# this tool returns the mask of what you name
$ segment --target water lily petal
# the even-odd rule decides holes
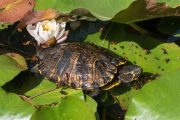
[[[57,40],[61,39],[61,35],[62,37],[65,31],[65,29],[66,23],[64,22],[62,23],[58,26],[57,34],[56,32],[55,37]]]
[[[27,25],[27,31],[28,31],[30,35],[34,37],[38,35],[37,34],[36,26],[32,25]]]
[[[60,43],[66,40],[67,39],[67,35],[66,37],[62,37],[61,39],[57,40],[57,43]]]
[[[40,41],[44,40],[39,36],[38,31],[38,29],[37,29],[39,25],[34,26],[36,25],[28,25],[27,27],[27,31],[31,34],[29,35],[32,35],[37,41],[39,45]]]
[[[64,29],[58,32],[60,33],[56,34],[58,35],[54,37],[57,39],[57,40],[61,38],[63,35],[65,31],[65,29]]]
[[[41,36],[45,42],[46,41],[49,39],[49,35],[48,31],[44,31],[43,26],[41,24],[39,27],[39,36]]]
[[[62,22],[61,25],[60,23],[61,29],[65,29],[66,25],[66,22]]]
[[[55,39],[59,34],[60,32],[60,26],[61,25],[57,24],[54,34]]]
[[[58,25],[59,27],[59,25],[54,19],[50,21],[51,25],[51,26],[53,29],[51,30],[55,30]]]
[[[67,31],[65,31],[63,35],[58,39],[57,38],[57,43],[60,43],[66,40],[69,32]]]

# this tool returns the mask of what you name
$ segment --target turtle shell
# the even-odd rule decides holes
[[[127,60],[113,53],[108,50],[89,43],[62,43],[54,46],[43,49],[38,50],[39,63],[33,68],[34,70],[42,75],[47,79],[52,81],[55,82],[61,86],[69,86],[73,88],[80,89],[88,90],[98,88],[103,86],[111,82],[117,72],[117,67],[121,65],[126,63]]]

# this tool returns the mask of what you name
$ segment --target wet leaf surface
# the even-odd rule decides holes
[[[91,98],[87,96],[87,100],[85,101],[84,102],[84,97],[82,94],[77,96],[73,96],[71,95],[66,97],[62,99],[60,103],[57,107],[53,107],[44,109],[40,109],[35,112],[31,118],[31,120],[37,120],[41,119],[52,120],[71,120],[69,119],[76,120],[74,119],[83,120],[96,120],[96,108],[97,106],[95,101]]]
[[[179,75],[180,69],[175,69],[177,70],[171,70],[173,71],[164,74],[159,78],[157,80],[147,84],[140,90],[136,97],[132,99],[132,102],[127,112],[125,120],[135,120],[133,119],[140,120],[167,120],[171,119],[172,120],[176,120],[180,119],[180,116],[178,111],[180,110],[180,106],[179,101],[180,101],[180,97],[179,90],[180,92],[179,85],[180,79]]]
[[[180,14],[180,8],[178,7],[180,3],[180,1],[178,0],[168,1],[170,0],[136,0],[138,1],[132,0],[88,0],[84,1],[78,0],[74,1],[70,0],[53,0],[49,1],[46,3],[43,2],[43,0],[37,0],[37,3],[35,7],[36,10],[42,9],[53,8],[60,11],[61,12],[65,13],[69,13],[74,10],[79,8],[87,10],[96,17],[101,20],[109,20],[111,19],[116,22],[125,23],[130,23],[155,18],[169,16],[179,16]]]
[[[5,120],[10,120],[8,119],[17,120],[29,120],[32,114],[35,110],[31,105],[24,101],[18,96],[12,93],[8,93],[6,92],[2,89],[0,89],[0,99],[1,97],[0,101],[1,105],[0,114],[0,119]]]
[[[70,0],[48,0],[50,1],[46,3],[45,4],[43,0],[36,0],[37,2],[35,9],[46,9],[50,7],[51,7],[64,13],[69,13],[75,9],[82,8],[83,8],[90,11],[93,15],[102,20],[108,20],[112,18],[115,14],[122,10],[127,8],[134,0],[120,0],[122,1],[116,0],[85,0],[87,1],[78,0],[74,1]],[[107,12],[104,12],[105,11]]]
[[[26,65],[23,57],[18,55],[19,58],[17,60],[17,56],[15,60],[14,58],[7,56],[9,55],[0,55],[0,67],[1,65],[0,74],[0,84],[1,86],[5,84],[6,83],[11,80],[22,71],[23,71],[28,68],[25,67]]]

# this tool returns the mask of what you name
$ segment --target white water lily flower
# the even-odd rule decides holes
[[[68,32],[66,31],[65,30],[66,23],[65,22],[59,23],[58,23],[53,19],[51,20],[47,20],[40,22],[36,23],[38,24],[33,25],[31,24],[26,27],[28,32],[35,38],[39,46],[40,45],[46,43],[47,41],[53,38],[55,38],[57,43],[64,42],[62,41],[66,40]]]

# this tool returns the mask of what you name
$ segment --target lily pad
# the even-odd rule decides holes
[[[22,68],[27,69],[27,65],[25,60],[24,57],[16,53],[7,53],[6,55],[10,57],[12,59],[16,61]]]
[[[87,10],[93,15],[99,19],[104,21],[112,19],[113,21],[123,23],[130,23],[155,18],[169,16],[180,16],[180,8],[178,7],[180,3],[180,1],[178,0],[168,1],[170,0],[85,0],[87,1],[78,0],[74,1],[70,0],[53,0],[46,2],[42,0],[36,0],[37,3],[35,7],[36,10],[51,8],[55,9],[63,13],[68,13],[72,12],[72,11],[80,8],[82,11],[83,9]]]
[[[0,2],[0,22],[8,22],[12,23],[17,21],[23,18],[26,13],[33,9],[35,2],[34,0],[4,0]]]
[[[48,2],[44,2],[43,0],[36,0],[37,4],[36,2],[35,9],[40,10],[38,9],[42,9],[53,8],[61,12],[65,13],[69,13],[75,9],[81,8],[85,9],[89,11],[96,17],[102,20],[108,20],[112,18],[116,14],[120,11],[127,8],[134,0],[85,0],[87,1],[78,0],[74,1],[70,0],[52,0]],[[105,11],[107,12],[104,12]]]
[[[132,102],[128,110],[126,115],[125,120],[171,120],[176,120],[180,119],[180,113],[179,115],[180,107],[180,102],[179,104],[180,98],[180,91],[179,87],[180,81],[180,76],[179,78],[180,69],[177,69],[170,72],[163,74],[162,75],[160,78],[155,81],[152,82],[145,85],[137,95],[136,97],[132,99]]]
[[[56,103],[58,104],[62,99],[63,98],[67,96],[72,95],[80,94],[82,92],[81,90],[77,90],[68,88],[65,89],[61,88],[57,88],[55,83],[51,82],[47,80],[43,80],[38,86],[31,90],[25,93],[25,95],[30,97],[32,98],[32,102],[33,104],[38,106],[43,105],[41,106],[46,105]]]
[[[129,86],[123,85],[119,85],[121,86],[118,86],[110,90],[111,94],[117,98],[118,102],[120,105],[122,109],[127,110],[129,106],[129,104],[130,104],[133,97],[137,94],[139,90],[137,90],[132,87],[132,88]]]
[[[29,96],[33,96],[34,95],[39,93],[37,92],[40,92],[48,90],[55,88],[56,88],[56,84],[47,80],[46,81],[45,79],[41,81],[40,84],[33,89],[25,93],[25,95]],[[30,79],[32,80],[36,80],[37,82],[37,79],[33,78],[35,79]],[[30,80],[29,82],[31,82]],[[24,87],[26,87],[25,85]],[[33,81],[32,82],[33,84]]]
[[[8,23],[1,23],[0,21],[0,31],[6,28],[8,28],[8,25],[11,25]]]
[[[26,68],[25,61],[23,57],[20,57],[18,54],[18,59],[14,59],[14,57],[11,57],[7,55],[0,55],[0,67],[1,65],[0,74],[0,84],[1,86],[5,84],[6,83],[11,80],[22,71],[24,71]]]
[[[178,6],[179,6],[180,1],[178,0],[157,0],[158,3],[165,3],[169,5],[169,6],[174,8]]]
[[[171,1],[167,0],[138,0],[134,2],[133,2],[128,8],[122,11],[121,11],[117,14],[116,14],[112,20],[116,22],[125,23],[129,23],[141,21],[155,18],[171,16],[180,16],[180,7],[178,7],[180,3],[180,1],[178,0]]]
[[[29,120],[31,116],[35,110],[31,105],[24,101],[18,96],[16,94],[10,93],[5,92],[3,89],[0,89],[0,107],[1,105],[0,110],[0,119],[3,120]]]
[[[21,89],[25,89],[29,86],[30,86],[34,85],[35,81],[39,81],[40,82],[37,86],[30,90],[25,93],[25,95],[30,97],[32,98],[31,100],[34,105],[45,105],[55,103],[59,103],[61,100],[63,98],[70,95],[74,95],[82,93],[82,91],[81,90],[77,90],[68,88],[62,88],[64,87],[58,88],[57,89],[57,85],[54,83],[50,81],[45,79],[41,80],[37,80],[39,79],[33,77],[33,78],[28,81],[26,81],[26,83],[21,86]]]
[[[57,107],[53,107],[44,109],[40,109],[35,112],[31,118],[31,120],[38,120],[42,119],[51,120],[77,120],[75,119],[82,120],[96,120],[96,109],[97,105],[95,101],[91,98],[87,96],[87,100],[85,102],[84,97],[81,93],[81,95],[75,96],[71,96],[71,95],[66,97],[62,99],[60,103]]]
[[[81,94],[82,92],[81,90],[67,89],[62,91],[62,88],[58,88],[60,89],[56,89],[48,92],[44,94],[39,96],[32,99],[32,101],[34,105],[38,105],[39,107],[39,105],[43,106],[44,105],[59,104],[63,98],[65,98],[67,96],[73,96],[71,95],[75,96]],[[39,92],[35,93],[38,94],[38,93]]]

